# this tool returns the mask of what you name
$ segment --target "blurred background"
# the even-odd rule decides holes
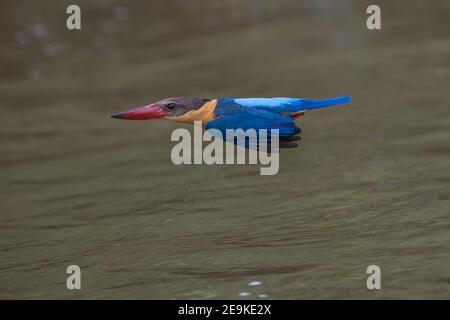
[[[450,52],[449,1],[342,1],[182,0],[160,1],[76,0],[81,9],[82,31],[71,31],[66,29],[66,8],[74,1],[3,1],[0,6],[0,104],[2,112],[0,131],[0,298],[135,298],[158,299],[244,298],[265,299],[371,298],[450,298],[450,241],[449,108]],[[178,95],[264,97],[281,96],[314,98],[353,95],[353,104],[311,112],[299,121],[303,138],[300,148],[282,151],[278,176],[259,176],[259,166],[174,166],[170,159],[170,132],[178,126],[164,121],[126,122],[108,118],[112,113],[167,97]],[[366,288],[366,267],[372,263],[381,267],[383,289],[371,291]],[[66,289],[66,267],[75,263],[82,269],[82,289],[70,291]],[[366,9],[371,3],[381,6],[381,31],[366,29]],[[262,284],[249,287],[251,280]]]

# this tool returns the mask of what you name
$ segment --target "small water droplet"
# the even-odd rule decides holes
[[[113,16],[114,16],[116,20],[123,21],[128,19],[129,14],[128,13],[128,9],[125,7],[121,6],[117,6],[113,8]]]
[[[56,44],[48,44],[44,46],[43,50],[44,54],[50,57],[54,57],[60,52],[61,46]]]
[[[252,294],[249,292],[241,292],[240,291],[239,296],[244,297],[249,296]]]
[[[14,35],[14,40],[17,45],[26,45],[28,42],[27,38],[24,33],[20,32],[16,32]]]
[[[30,27],[31,34],[36,38],[43,38],[47,36],[48,34],[48,28],[46,25],[42,24],[35,24]]]
[[[247,284],[250,286],[257,286],[262,285],[262,282],[258,281],[252,281]]]

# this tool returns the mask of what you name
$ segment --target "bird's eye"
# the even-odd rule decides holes
[[[174,103],[169,103],[166,107],[169,111],[173,111],[175,108],[176,107]]]

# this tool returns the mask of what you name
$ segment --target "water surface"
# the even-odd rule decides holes
[[[0,15],[0,104],[2,112],[0,131],[0,298],[133,298],[162,299],[240,298],[240,292],[250,292],[250,299],[265,293],[270,299],[365,298],[450,298],[450,243],[449,106],[450,60],[449,3],[445,1],[382,1],[382,31],[368,31],[365,25],[367,1],[163,1],[123,3],[121,1],[78,1],[82,9],[82,31],[68,31],[64,26],[66,1],[4,1]],[[170,159],[170,134],[177,125],[166,122],[133,122],[110,119],[109,114],[172,95],[224,96],[287,96],[320,98],[352,94],[354,102],[348,106],[312,112],[299,121],[304,136],[300,148],[282,151],[278,176],[260,176],[258,166],[174,166]],[[65,268],[74,263],[82,268],[82,291],[67,291]],[[375,292],[366,289],[366,268],[373,263],[382,268],[382,289]],[[263,282],[257,286],[247,286],[250,281]]]

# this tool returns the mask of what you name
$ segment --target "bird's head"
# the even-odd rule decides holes
[[[174,97],[158,101],[154,103],[145,106],[134,108],[114,114],[110,117],[121,119],[138,120],[159,119],[180,117],[189,112],[200,109],[204,104],[211,100],[200,97]]]

